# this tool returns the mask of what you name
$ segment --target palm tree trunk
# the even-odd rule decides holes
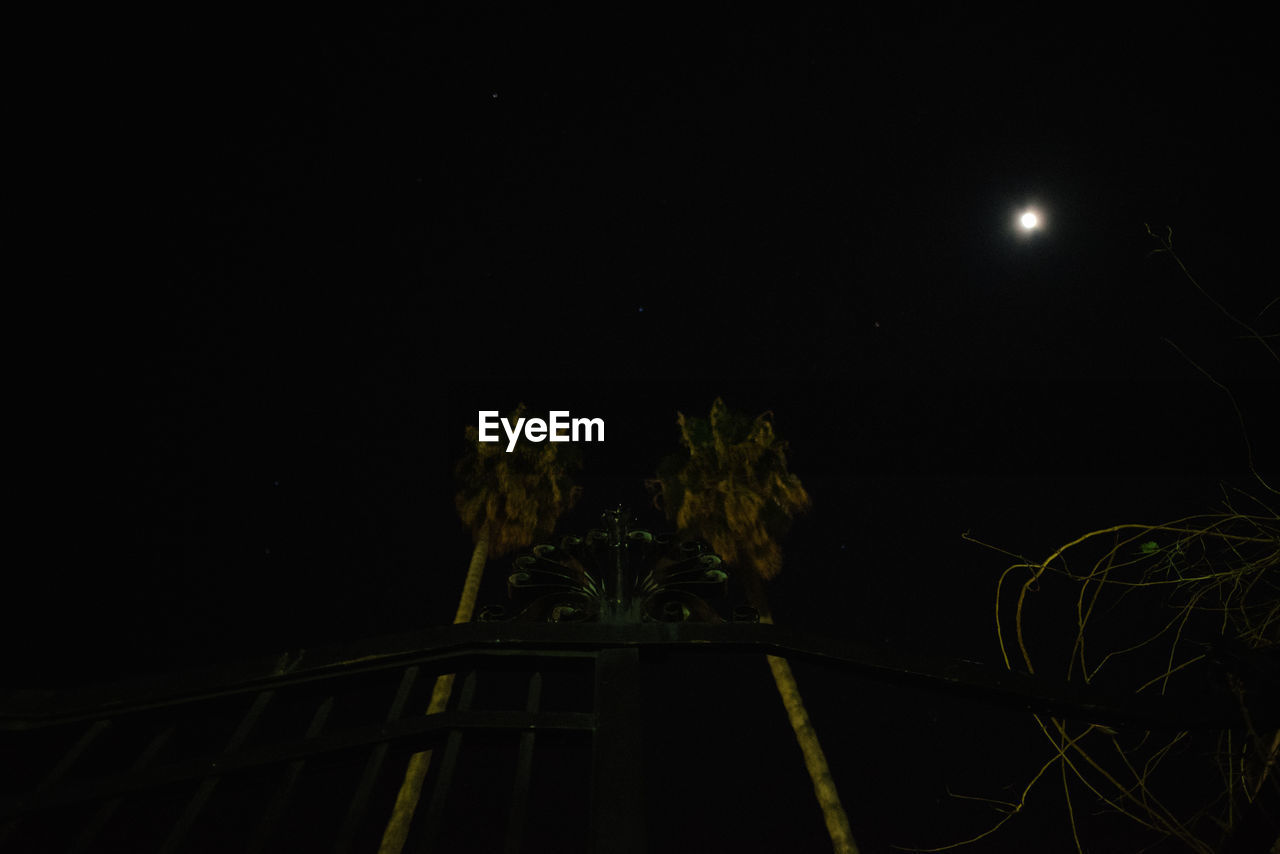
[[[793,675],[786,659],[775,656],[766,656],[778,691],[799,744],[833,847],[835,854],[858,854],[859,850],[853,838],[849,823],[824,754]],[[745,572],[748,601],[759,611],[761,623],[773,624],[772,614],[759,579],[753,572]]]
[[[429,750],[413,754],[410,759],[379,849],[379,854],[400,854],[406,841],[433,753]],[[470,622],[473,613],[487,557],[489,542],[489,522],[482,526],[471,557],[454,624]],[[450,697],[455,674],[443,674],[437,677],[426,715],[445,712]]]

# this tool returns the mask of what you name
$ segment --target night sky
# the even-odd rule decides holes
[[[1005,557],[960,539],[962,533],[1034,558],[1089,530],[1120,522],[1154,522],[1219,508],[1221,481],[1250,486],[1248,458],[1232,402],[1189,359],[1230,387],[1244,415],[1258,471],[1276,473],[1277,446],[1264,412],[1278,365],[1188,281],[1145,231],[1172,228],[1174,247],[1205,290],[1238,318],[1272,334],[1280,317],[1270,239],[1275,94],[1260,22],[1151,7],[1139,17],[1051,20],[1046,14],[742,18],[727,9],[717,17],[574,17],[362,12],[356,19],[173,21],[156,36],[114,20],[109,40],[87,31],[46,81],[59,96],[38,100],[30,145],[56,167],[26,229],[51,254],[29,298],[10,319],[11,376],[19,394],[21,511],[14,537],[36,539],[8,569],[21,586],[8,605],[10,684],[69,686],[450,622],[472,545],[453,508],[452,466],[479,408],[604,417],[607,441],[583,449],[583,496],[561,530],[583,534],[602,510],[622,502],[645,527],[665,528],[642,483],[677,446],[676,411],[705,416],[715,396],[749,415],[768,410],[815,505],[786,540],[783,575],[769,588],[778,622],[942,657],[998,662],[991,605]],[[953,842],[982,827],[991,813],[945,799],[945,788],[988,795],[1026,780],[1017,756],[1032,739],[1019,718],[796,669],[863,847]],[[764,663],[750,662],[734,680],[673,670],[670,705],[710,699],[717,737],[703,743],[668,722],[656,728],[706,777],[716,821],[741,826],[759,801],[793,827],[795,850],[822,850],[825,834]],[[1070,845],[1060,796],[1043,795],[1044,816],[970,850],[1016,850],[1037,831]],[[503,602],[506,561],[492,562],[480,602]],[[673,827],[709,831],[672,798]],[[1025,234],[1015,220],[1028,207],[1042,213],[1042,228]],[[753,795],[723,794],[746,778]]]

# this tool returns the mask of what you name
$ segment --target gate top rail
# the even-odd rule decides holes
[[[1139,725],[1149,729],[1216,729],[1243,726],[1245,717],[1238,700],[1226,693],[1179,697],[1113,694],[965,660],[933,660],[851,640],[818,637],[776,625],[745,622],[718,623],[656,622],[629,624],[580,623],[571,625],[524,622],[481,622],[446,626],[341,645],[298,650],[243,662],[69,690],[11,690],[0,695],[0,730],[25,730],[312,681],[407,666],[437,664],[440,672],[456,666],[522,658],[593,658],[601,649],[631,647],[687,653],[752,653],[809,661],[876,681],[917,686],[992,704],[1096,722]],[[1254,725],[1274,726],[1280,723],[1280,707],[1260,702],[1247,709]]]

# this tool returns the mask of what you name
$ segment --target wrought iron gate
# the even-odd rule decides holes
[[[376,852],[410,756],[431,749],[432,761],[404,851],[542,851],[632,854],[648,850],[640,751],[642,731],[639,676],[647,654],[765,654],[822,663],[832,675],[918,684],[992,703],[1153,729],[1239,726],[1243,712],[1226,697],[1172,705],[1157,697],[1106,697],[975,663],[914,661],[861,643],[820,639],[754,620],[749,608],[724,621],[701,596],[725,581],[716,561],[695,547],[639,573],[627,555],[653,558],[660,544],[644,532],[626,530],[617,512],[611,525],[558,551],[547,546],[519,560],[510,580],[513,594],[528,593],[524,619],[490,619],[338,648],[301,651],[247,664],[68,693],[12,691],[0,701],[0,851]],[[424,715],[436,676],[456,673],[452,702],[441,714]]]

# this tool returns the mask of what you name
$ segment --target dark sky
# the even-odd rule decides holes
[[[1004,558],[960,540],[961,531],[1036,556],[1091,528],[1215,509],[1220,478],[1247,484],[1247,457],[1232,403],[1163,338],[1233,388],[1247,419],[1259,468],[1275,463],[1262,412],[1277,366],[1161,255],[1143,227],[1173,228],[1175,247],[1208,293],[1242,320],[1275,330],[1274,271],[1267,254],[1274,93],[1258,22],[1156,10],[1131,19],[859,13],[848,18],[601,18],[369,12],[352,19],[174,21],[152,30],[114,19],[105,36],[89,24],[47,76],[28,138],[51,176],[25,231],[51,254],[39,287],[13,318],[12,377],[25,400],[19,469],[31,472],[21,527],[40,539],[25,553],[11,668],[25,684],[70,684],[449,622],[471,545],[452,509],[451,465],[477,409],[562,409],[607,420],[607,442],[585,449],[584,497],[565,529],[580,532],[617,501],[660,528],[640,483],[676,445],[675,413],[705,414],[717,394],[742,412],[771,411],[815,507],[794,529],[774,596],[779,621],[929,652],[995,661],[990,601]],[[817,722],[852,735],[891,725],[889,710],[809,673]],[[858,744],[833,759],[841,782],[866,798],[885,788],[855,769]],[[920,784],[936,796],[944,772],[895,768],[890,785]],[[1013,218],[1029,205],[1043,212],[1044,229],[1020,235]],[[890,741],[943,739],[934,711],[931,728],[893,730]],[[482,600],[501,601],[504,563],[494,562]],[[936,768],[966,768],[978,759],[946,757]],[[907,842],[876,825],[866,838]]]

